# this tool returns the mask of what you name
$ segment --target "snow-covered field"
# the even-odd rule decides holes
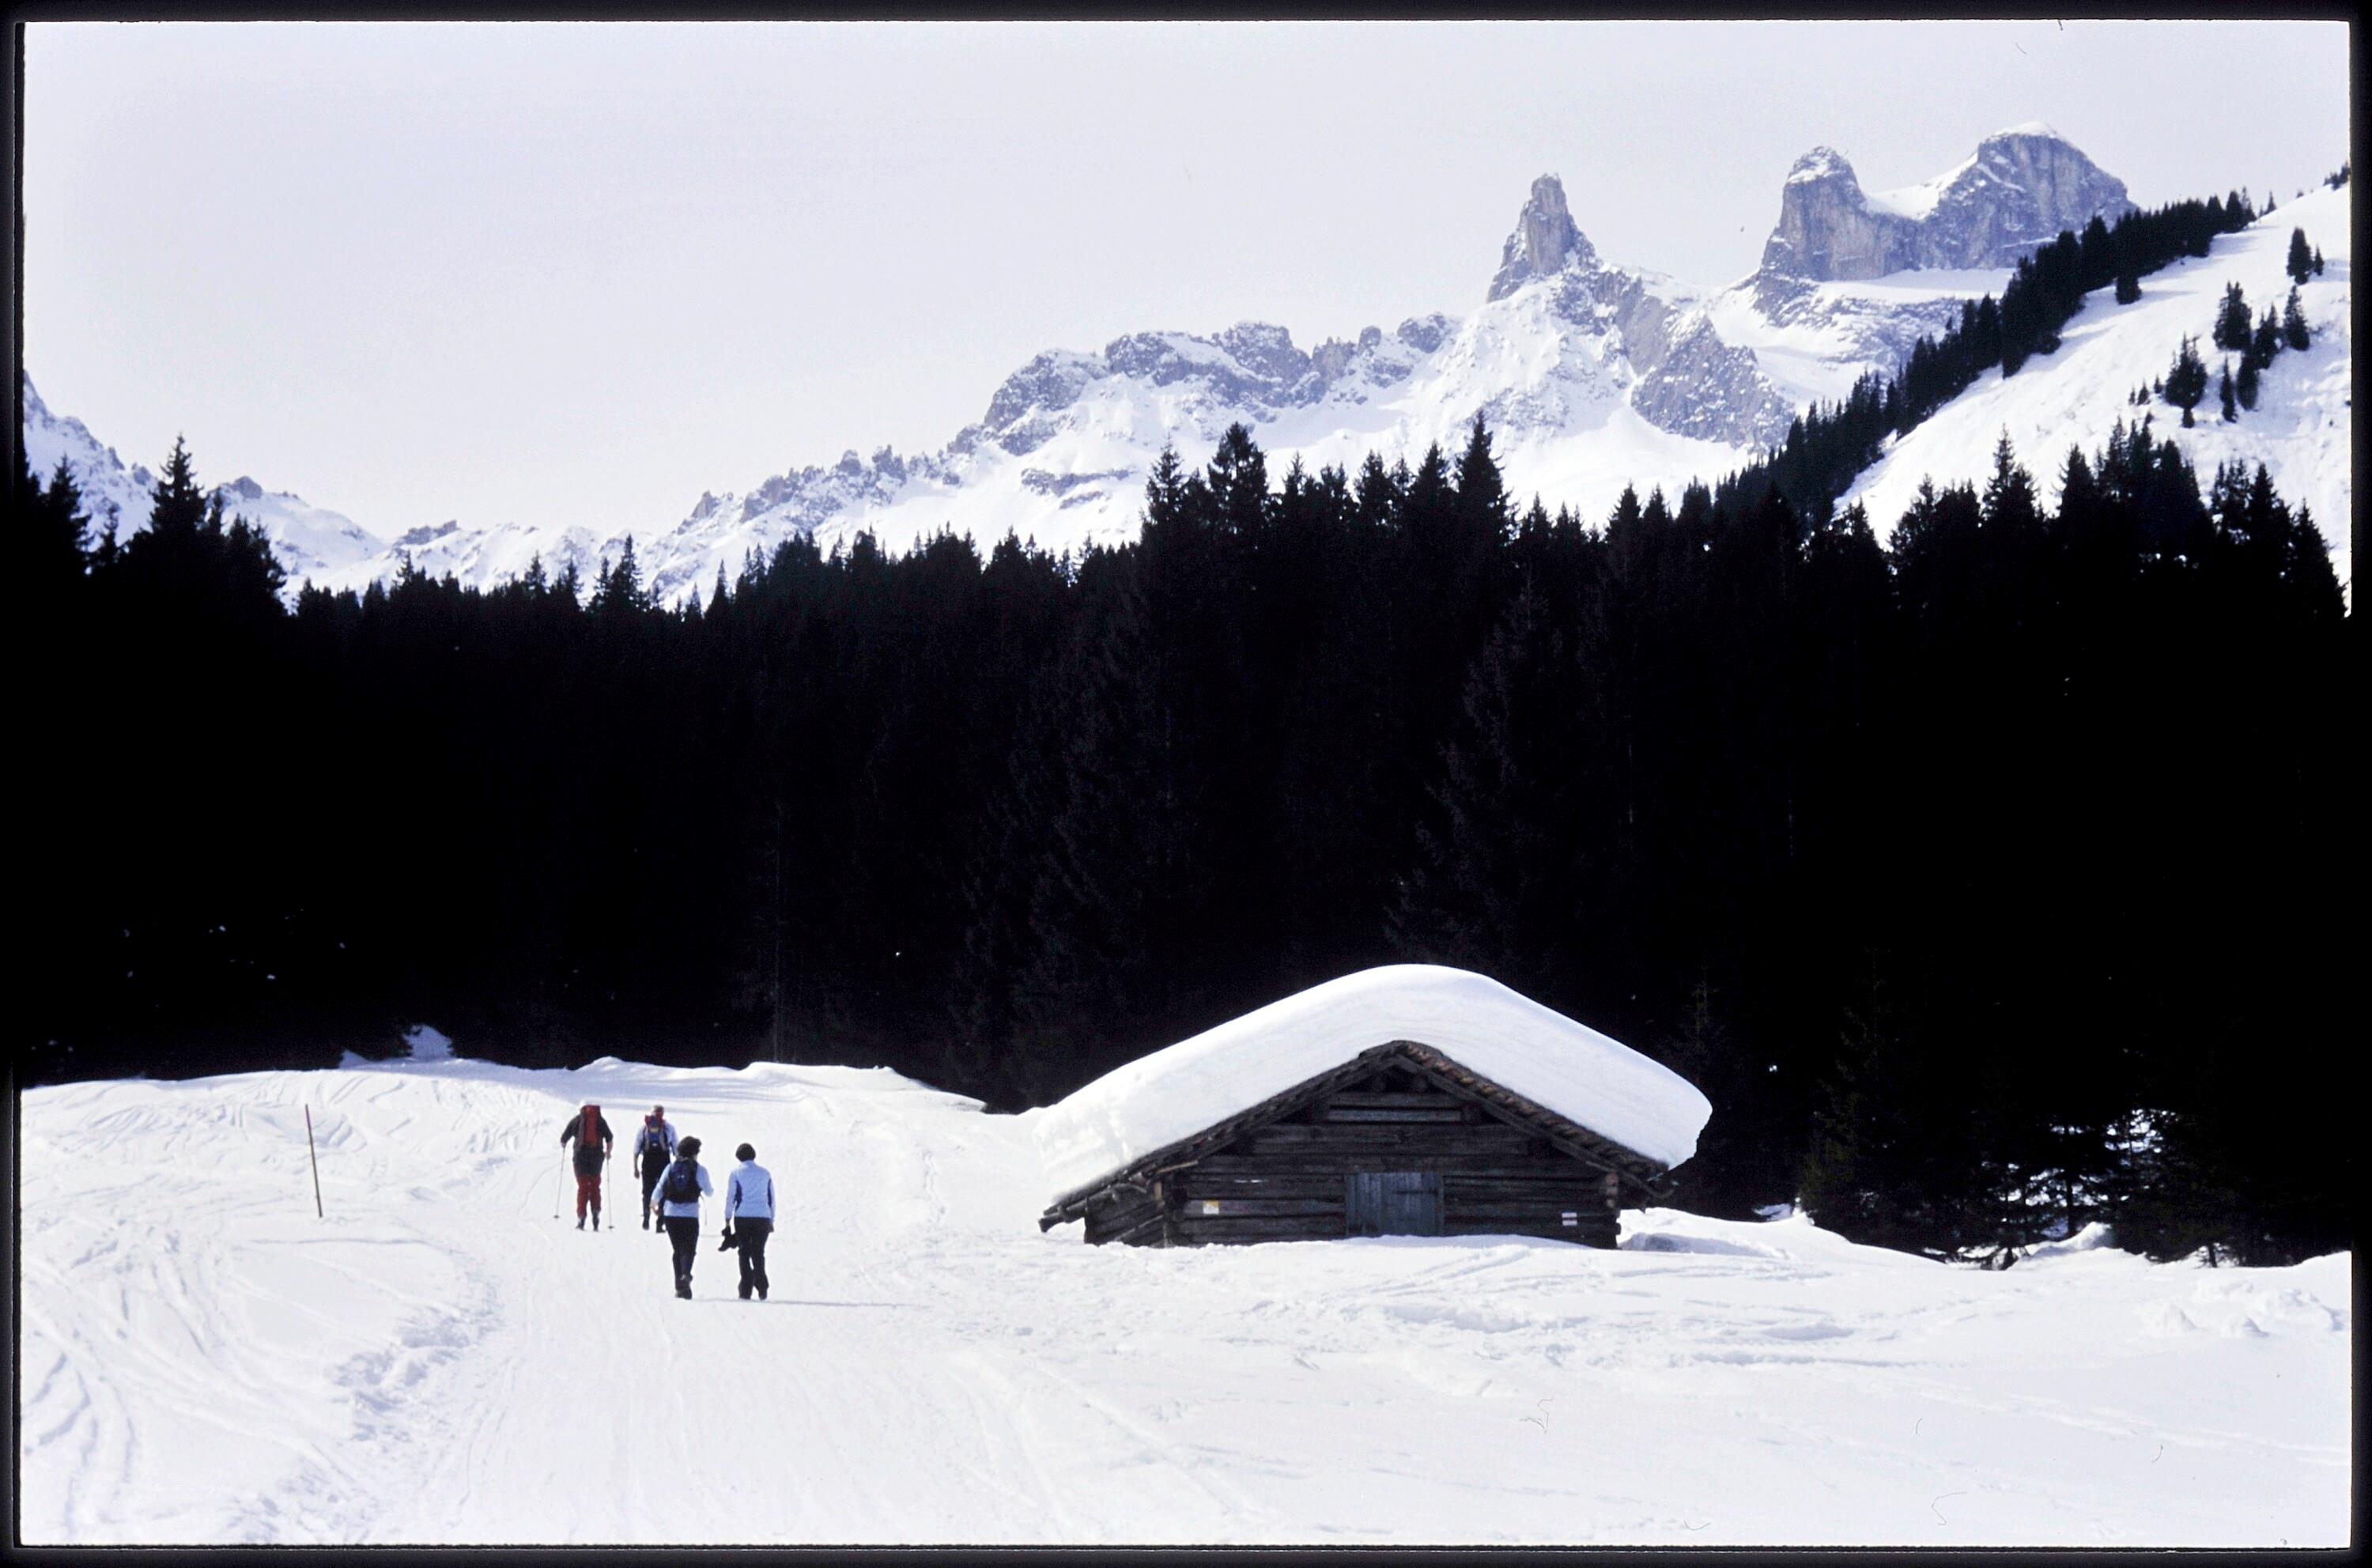
[[[2264,1271],[2166,1266],[2079,1246],[1993,1274],[1853,1246],[1797,1220],[1741,1225],[1659,1210],[1626,1215],[1622,1251],[1522,1240],[1401,1238],[1172,1251],[1084,1247],[1076,1226],[1036,1230],[1049,1191],[1030,1126],[885,1072],[795,1066],[669,1071],[605,1060],[574,1072],[510,1070],[467,1061],[36,1088],[21,1097],[21,1533],[27,1543],[881,1542],[2345,1544],[2349,1527],[2349,1256]],[[712,1212],[690,1303],[672,1297],[665,1243],[634,1227],[625,1169],[615,1179],[628,1228],[590,1235],[554,1219],[564,1119],[585,1098],[602,1103],[622,1146],[652,1101],[704,1141],[719,1187],[734,1143],[753,1141],[785,1200],[766,1304],[737,1301]],[[303,1127],[311,1108],[327,1219],[315,1218]]]

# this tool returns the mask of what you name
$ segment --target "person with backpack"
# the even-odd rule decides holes
[[[686,1135],[678,1143],[674,1160],[668,1165],[657,1188],[662,1221],[670,1242],[677,1296],[691,1299],[691,1277],[700,1233],[699,1199],[714,1192],[707,1172],[696,1162],[701,1144],[697,1136]]]
[[[754,1289],[758,1300],[765,1300],[768,1287],[763,1253],[771,1232],[774,1208],[772,1175],[755,1163],[753,1145],[744,1143],[735,1150],[739,1165],[729,1179],[726,1203],[726,1223],[739,1253],[739,1299],[749,1300]]]
[[[663,1106],[655,1105],[651,1113],[645,1117],[634,1146],[634,1174],[640,1179],[642,1192],[642,1225],[646,1230],[653,1227],[653,1194],[660,1178],[675,1156],[677,1135],[672,1126],[665,1121]]]
[[[584,1229],[589,1203],[595,1231],[599,1229],[600,1207],[600,1179],[605,1162],[610,1156],[613,1142],[611,1131],[597,1105],[587,1103],[564,1124],[560,1139],[564,1146],[575,1141],[574,1169],[577,1179],[576,1206],[577,1229]]]

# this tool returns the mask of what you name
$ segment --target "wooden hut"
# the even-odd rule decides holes
[[[1263,1029],[1259,1013],[1173,1049],[1192,1059],[1167,1072],[1157,1052],[1052,1109],[1058,1145],[1064,1122],[1095,1132],[1067,1163],[1074,1175],[1095,1152],[1126,1156],[1063,1189],[1041,1216],[1041,1229],[1081,1219],[1087,1241],[1171,1245],[1393,1235],[1520,1234],[1612,1247],[1621,1210],[1661,1196],[1676,1146],[1670,1128],[1684,1124],[1689,1147],[1710,1109],[1693,1088],[1662,1067],[1479,976],[1425,966],[1398,966],[1345,980],[1391,979],[1355,1008],[1356,1022],[1328,1016],[1315,1051],[1292,1037],[1295,1025],[1328,1009],[1292,1009]],[[1468,1034],[1464,1043],[1436,1041],[1392,1028],[1412,1009],[1393,1005],[1392,987],[1453,983],[1461,995],[1506,998],[1539,1016],[1509,1014],[1500,1021],[1524,1041],[1474,1036],[1494,1027],[1488,1006],[1431,1031]],[[1276,1075],[1278,1055],[1304,1066],[1321,1057],[1340,1058],[1286,1086],[1229,1104],[1217,1089],[1236,1060]],[[1475,1065],[1475,1057],[1522,1066],[1525,1086],[1516,1087]],[[1607,1115],[1593,1114],[1591,1084],[1605,1083]],[[1645,1152],[1610,1134],[1607,1123],[1657,1147]],[[1549,1055],[1553,1050],[1581,1058],[1582,1073]],[[1162,1113],[1165,1088],[1188,1103]],[[1362,1045],[1379,1028],[1391,1037]]]

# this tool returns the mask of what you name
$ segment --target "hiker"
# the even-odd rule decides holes
[[[691,1299],[691,1277],[700,1234],[699,1198],[714,1193],[707,1172],[696,1162],[701,1144],[697,1136],[686,1135],[678,1143],[675,1159],[668,1166],[657,1189],[662,1222],[670,1240],[677,1296]]]
[[[749,1300],[754,1289],[758,1300],[765,1300],[768,1287],[763,1253],[771,1232],[774,1208],[772,1175],[755,1163],[754,1146],[745,1142],[734,1151],[740,1163],[729,1179],[726,1202],[726,1224],[739,1251],[739,1299]]]
[[[587,1103],[566,1122],[561,1135],[562,1144],[576,1142],[573,1163],[577,1180],[576,1203],[577,1228],[584,1229],[589,1203],[595,1230],[599,1231],[601,1202],[600,1179],[605,1161],[610,1156],[613,1142],[611,1130],[597,1105]]]
[[[674,1157],[677,1141],[676,1130],[665,1121],[663,1106],[654,1105],[652,1112],[645,1118],[634,1146],[634,1174],[639,1178],[642,1191],[642,1228],[652,1229],[653,1192],[663,1172]]]

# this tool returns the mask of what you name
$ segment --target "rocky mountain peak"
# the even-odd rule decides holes
[[[2041,121],[2029,121],[1995,132],[1984,138],[1981,146],[2011,140],[2029,139],[2065,143],[2065,139],[2053,127]]]
[[[1848,161],[1831,147],[1817,146],[1795,162],[1783,187],[1781,217],[1766,245],[1762,270],[1767,279],[1821,281],[1864,279],[1913,268],[1985,269],[2009,266],[2064,228],[2079,228],[2096,214],[2111,221],[2132,208],[2122,182],[2105,173],[2050,126],[2033,121],[1985,136],[1971,157],[1943,175],[1901,190],[1865,194]]]
[[[1552,276],[1576,262],[1587,267],[1597,263],[1595,250],[1572,219],[1559,177],[1545,173],[1534,180],[1513,230],[1504,246],[1502,262],[1492,282],[1486,299],[1497,301],[1535,278]]]
[[[1797,158],[1786,176],[1786,183],[1811,182],[1840,179],[1853,182],[1858,189],[1858,181],[1851,164],[1841,153],[1826,145],[1817,145]]]

